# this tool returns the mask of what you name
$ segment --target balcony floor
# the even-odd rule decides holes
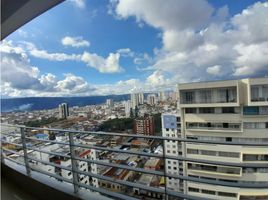
[[[37,200],[32,195],[26,192],[14,184],[15,183],[10,181],[6,178],[1,177],[1,199],[6,200]]]

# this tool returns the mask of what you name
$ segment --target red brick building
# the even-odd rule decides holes
[[[154,135],[155,133],[155,128],[154,117],[152,116],[146,115],[142,118],[135,119],[134,128],[134,133],[139,134],[150,135]]]

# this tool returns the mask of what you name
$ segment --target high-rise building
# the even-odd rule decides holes
[[[145,116],[141,118],[135,119],[134,126],[134,133],[139,134],[150,135],[154,135],[155,133],[155,127],[154,118],[153,116],[145,115]]]
[[[131,108],[134,109],[140,105],[140,104],[144,104],[144,94],[142,93],[132,93],[131,96]]]
[[[161,103],[162,102],[166,101],[166,95],[164,91],[160,92],[158,94],[158,99]]]
[[[199,183],[188,181],[185,184],[185,192],[191,195],[211,199],[231,200],[268,199],[268,189],[254,189],[254,184],[261,184],[268,181],[268,168],[248,167],[249,164],[261,164],[268,165],[268,146],[257,146],[257,144],[268,142],[268,78],[255,78],[249,79],[208,82],[179,84],[178,88],[180,99],[180,104],[182,127],[182,134],[185,138],[200,141],[219,142],[223,144],[185,143],[185,153],[186,157],[198,160],[206,160],[209,164],[201,162],[186,162],[184,170],[187,176],[205,180],[212,180],[224,183],[220,185],[205,183]],[[240,187],[239,184],[243,185],[253,185],[246,187]]]
[[[147,103],[151,105],[152,105],[152,106],[157,104],[157,98],[155,94],[149,94],[147,97]]]
[[[111,109],[115,106],[114,105],[113,99],[107,99],[106,102],[106,107],[110,109]]]
[[[144,94],[143,93],[139,93],[138,96],[138,103],[140,104],[144,104]]]
[[[162,114],[162,136],[164,137],[177,138],[183,138],[181,131],[181,118],[178,110],[178,112],[176,113],[172,113]],[[180,142],[171,140],[167,140],[165,141],[164,142],[164,147],[163,149],[166,156],[182,156],[184,153],[183,148],[184,144]],[[165,159],[165,169],[166,173],[178,175],[184,175],[184,163],[181,161],[176,160],[172,159]],[[166,178],[166,187],[171,190],[183,192],[184,188],[184,184],[182,180],[177,179],[173,178]]]
[[[139,105],[139,95],[136,93],[132,93],[131,96],[131,108],[134,109]]]
[[[126,117],[130,117],[131,105],[131,101],[129,100],[124,102],[125,111],[125,115]]]
[[[62,118],[66,119],[69,115],[69,107],[67,103],[63,103],[59,105],[59,118],[61,118],[62,120]]]

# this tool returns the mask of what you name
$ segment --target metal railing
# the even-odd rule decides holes
[[[191,182],[239,188],[268,189],[268,182],[252,182],[243,181],[231,182],[217,179],[213,180],[204,178],[187,176],[187,173],[180,174],[179,169],[177,174],[167,173],[166,166],[166,159],[182,162],[216,165],[245,168],[268,168],[267,163],[240,163],[216,161],[202,159],[190,158],[184,155],[186,154],[175,156],[167,155],[165,148],[164,141],[176,141],[182,143],[192,143],[213,144],[234,145],[264,147],[268,147],[268,143],[252,143],[226,142],[198,140],[180,138],[129,134],[123,133],[97,132],[68,130],[48,128],[24,127],[26,126],[1,124],[1,160],[3,164],[8,160],[20,165],[24,165],[28,176],[34,171],[51,177],[57,181],[62,181],[73,186],[74,195],[79,195],[80,189],[85,189],[89,192],[96,192],[103,195],[118,199],[137,199],[141,198],[133,192],[135,189],[147,191],[151,198],[159,198],[166,199],[170,197],[177,199],[191,199],[202,200],[208,198],[204,198],[187,194],[186,184]],[[103,146],[93,143],[80,142],[87,136],[101,137],[100,140],[105,140],[105,137],[113,137],[118,136],[124,138],[141,138],[147,140],[159,141],[163,148],[163,154],[150,153],[136,150],[126,150],[118,148]],[[104,160],[101,156],[94,159],[84,156],[78,154],[87,150],[101,152],[111,152],[115,155],[122,154],[133,155],[142,158],[154,158],[162,160],[161,169],[154,170],[145,168],[141,165],[134,166],[130,166],[126,163],[120,162],[115,162],[116,159],[109,157]],[[108,167],[105,172],[112,168],[130,171],[133,177],[139,177],[143,174],[149,174],[160,178],[164,178],[164,184],[155,186],[138,181],[134,178],[130,179],[125,179],[121,177],[106,176],[104,172],[94,172],[93,167]],[[41,139],[36,137],[31,131],[40,131],[55,135],[67,136],[67,140],[63,141],[45,138]],[[166,181],[171,178],[178,179],[184,183],[183,192],[178,192],[167,187]],[[55,145],[67,147],[68,151],[60,152],[45,147]],[[94,179],[120,188],[120,189],[93,184]],[[86,163],[88,168],[84,171],[78,166],[82,163]],[[88,177],[88,183],[80,181],[81,177]],[[70,161],[68,165],[64,165],[65,161],[57,162],[64,159]],[[70,177],[63,174],[66,172],[71,173]],[[46,156],[46,159],[41,157],[41,155]],[[36,153],[41,154],[38,158]],[[56,161],[51,158],[57,157]],[[18,138],[18,132],[21,137]],[[111,153],[107,155],[111,156]]]

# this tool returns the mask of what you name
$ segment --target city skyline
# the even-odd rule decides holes
[[[194,7],[189,1],[178,1],[174,0],[166,1],[165,7],[158,1],[125,1],[95,1],[74,0],[66,1],[28,23],[6,38],[1,45],[1,72],[1,97],[70,96],[82,96],[119,94],[158,91],[175,88],[177,83],[201,81],[235,79],[268,75],[267,67],[268,45],[267,29],[268,11],[268,3],[264,1],[245,1],[237,3],[225,1],[220,2],[197,0]],[[192,12],[187,11],[192,8]]]

